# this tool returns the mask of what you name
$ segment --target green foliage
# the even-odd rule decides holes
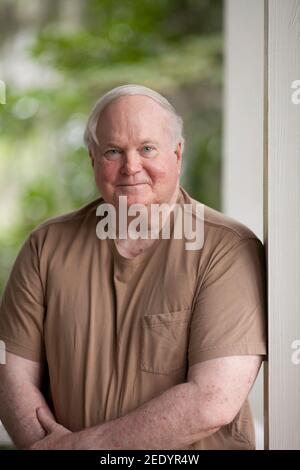
[[[6,280],[13,261],[20,246],[31,229],[47,218],[75,209],[98,196],[88,156],[81,139],[87,116],[96,99],[111,88],[128,83],[137,83],[153,88],[170,99],[183,117],[185,124],[186,149],[182,182],[192,196],[218,209],[220,201],[219,185],[220,177],[221,118],[220,92],[222,80],[222,0],[161,0],[157,2],[149,0],[90,0],[82,3],[80,23],[68,29],[54,11],[43,26],[31,25],[34,41],[29,50],[33,62],[53,73],[54,80],[29,87],[24,91],[8,84],[7,104],[0,108],[1,139],[0,144],[0,181],[4,196],[0,208],[5,215],[0,232],[0,290]]]

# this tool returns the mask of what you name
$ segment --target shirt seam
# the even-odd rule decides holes
[[[205,352],[218,349],[222,349],[227,347],[238,346],[255,345],[265,345],[265,343],[261,341],[259,342],[254,342],[236,343],[228,344],[220,346],[216,346],[200,350],[197,350],[198,354],[200,352]]]
[[[252,237],[241,238],[228,249],[228,251],[222,256],[226,256],[233,250],[238,246],[245,242],[250,241],[248,240],[253,240],[260,245],[264,246],[260,240],[256,237],[254,236],[250,236]],[[206,267],[205,271],[202,276],[200,282],[200,286],[198,290],[199,291],[199,295],[200,297],[201,290],[205,282],[205,279],[208,274],[209,273],[211,268],[210,263],[211,265],[211,260],[209,260],[208,264]],[[196,300],[193,307],[193,312],[200,300]]]
[[[97,208],[102,202],[101,203],[101,198],[98,198],[85,206],[78,208],[78,209],[68,213],[56,216],[54,216],[52,220],[46,220],[36,227],[31,231],[31,234],[34,234],[45,228],[52,225],[53,224],[64,223],[70,221],[79,219],[83,219],[88,215],[89,211],[89,210],[93,208],[93,205],[95,205],[94,209],[97,209]],[[86,212],[79,214],[75,213],[85,209],[87,209]],[[96,215],[96,210],[95,211],[95,217]],[[96,205],[97,201],[99,203]],[[56,219],[61,219],[59,220],[54,220]]]
[[[6,340],[23,349],[25,349],[31,352],[40,354],[40,350],[28,348],[29,347],[20,344],[8,337],[4,335],[0,334],[0,338],[4,338],[2,339]],[[43,351],[43,348],[42,349]]]
[[[247,239],[256,239],[260,241],[256,235],[248,236],[247,238],[243,238],[245,237],[237,231],[232,228],[222,224],[216,224],[216,223],[205,220],[205,216],[204,218],[204,221],[207,225],[222,229],[224,229],[236,235],[239,239],[239,241],[241,241]]]

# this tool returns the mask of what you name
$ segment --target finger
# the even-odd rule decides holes
[[[40,423],[46,432],[49,433],[53,432],[60,426],[53,418],[50,414],[45,408],[46,407],[38,407],[36,411],[37,417]]]

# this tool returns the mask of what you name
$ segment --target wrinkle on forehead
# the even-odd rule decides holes
[[[165,140],[173,136],[172,129],[172,117],[170,113],[149,97],[136,95],[132,96],[123,96],[118,98],[108,105],[101,113],[98,121],[97,130],[98,140],[103,143],[118,139],[122,141],[140,142],[146,139],[161,140]]]

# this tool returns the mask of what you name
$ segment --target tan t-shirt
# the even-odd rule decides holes
[[[125,258],[118,251],[112,239],[100,240],[96,234],[96,226],[100,219],[95,210],[104,199],[99,198],[75,212],[48,220],[32,231],[18,254],[3,295],[0,310],[0,339],[5,342],[7,351],[35,361],[47,361],[49,379],[45,386],[45,394],[59,423],[74,431],[120,417],[178,383],[185,382],[189,366],[208,359],[231,355],[266,354],[266,311],[264,247],[252,231],[240,223],[209,207],[204,205],[204,244],[201,250],[185,250],[185,239],[159,239],[143,253],[132,259]],[[187,449],[255,449],[253,425],[249,405],[247,400],[234,421],[206,439],[194,443]],[[177,204],[196,203],[181,186]]]

